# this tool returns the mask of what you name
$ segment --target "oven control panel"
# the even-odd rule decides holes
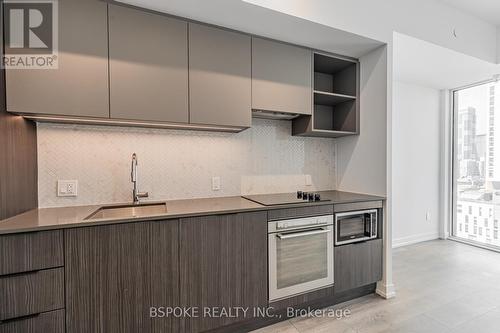
[[[319,225],[328,225],[333,224],[334,219],[333,215],[324,215],[322,216],[308,217],[277,221],[269,223],[269,232],[277,231],[290,230],[302,228]]]

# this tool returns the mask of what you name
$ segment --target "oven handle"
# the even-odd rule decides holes
[[[300,237],[327,233],[332,231],[329,229],[319,229],[321,230],[305,231],[307,232],[294,233],[284,234],[280,233],[276,234],[277,237],[284,240],[287,239],[295,238]]]

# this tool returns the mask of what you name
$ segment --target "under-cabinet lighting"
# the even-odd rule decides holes
[[[67,123],[72,124],[106,125],[117,126],[131,126],[153,128],[176,129],[211,131],[231,132],[233,133],[240,132],[247,127],[236,127],[212,125],[179,124],[177,123],[150,122],[146,122],[130,120],[119,120],[91,118],[65,117],[26,114],[20,114],[23,118],[39,122]]]

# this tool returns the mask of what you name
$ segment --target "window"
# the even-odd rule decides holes
[[[489,82],[482,84],[453,91],[453,197],[455,210],[453,214],[452,235],[456,237],[475,242],[480,242],[500,248],[500,241],[498,237],[498,220],[500,216],[499,202],[498,197],[494,192],[498,187],[498,181],[500,177],[500,82]]]

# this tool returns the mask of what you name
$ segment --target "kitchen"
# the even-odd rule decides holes
[[[273,21],[275,29],[262,34],[250,29],[206,21],[167,11],[154,10],[112,1],[66,0],[53,3],[51,14],[58,18],[52,44],[57,68],[43,62],[38,69],[15,68],[11,62],[1,73],[2,105],[2,146],[0,219],[0,332],[246,332],[319,310],[327,318],[324,308],[369,295],[387,299],[394,295],[390,269],[390,229],[387,220],[387,45],[374,39],[276,13],[262,15],[262,23]],[[279,22],[308,30],[307,36],[281,35]],[[11,23],[4,44],[5,55],[16,56]],[[23,9],[17,2],[3,1],[4,16]],[[196,315],[184,309],[199,310]]]

